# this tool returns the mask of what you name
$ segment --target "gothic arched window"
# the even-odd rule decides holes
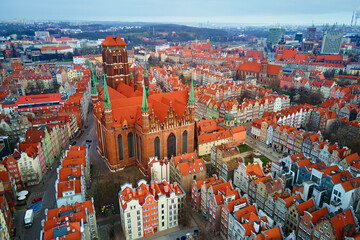
[[[138,140],[138,136],[139,135],[135,134],[136,148],[136,158],[139,158],[139,149]]]
[[[129,158],[133,158],[134,156],[134,136],[132,132],[130,132],[127,137],[128,145],[128,150]]]
[[[183,153],[187,153],[188,145],[188,134],[186,130],[183,132],[182,139],[182,145]]]
[[[158,157],[159,160],[160,158],[160,138],[158,137],[156,137],[154,141],[154,155]]]
[[[176,136],[172,133],[168,136],[167,143],[167,156],[170,160],[171,156],[176,156]]]
[[[120,133],[118,136],[118,144],[119,158],[120,162],[122,160],[124,160],[123,149],[123,145],[122,136]]]
[[[140,152],[140,162],[144,161],[143,160],[142,157],[142,141],[140,136],[139,138]]]

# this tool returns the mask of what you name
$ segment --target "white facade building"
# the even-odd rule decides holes
[[[137,188],[132,188],[132,184],[124,184],[121,188],[119,195],[120,215],[123,231],[125,233],[126,239],[136,239],[150,235],[154,233],[178,226],[179,222],[180,202],[185,197],[185,193],[181,187],[181,186],[176,183],[170,184],[165,180],[161,182],[153,181],[149,184],[144,180],[139,180]]]
[[[27,185],[35,185],[39,183],[43,177],[40,164],[39,157],[37,154],[33,157],[29,156],[27,152],[22,152],[21,155],[20,159],[17,160],[18,164],[21,181]]]

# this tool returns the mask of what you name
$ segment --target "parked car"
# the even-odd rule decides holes
[[[91,143],[93,141],[89,139],[86,140],[87,143]]]
[[[76,145],[77,142],[75,141],[70,145],[74,145],[72,146]]]
[[[38,202],[42,200],[42,197],[40,196],[36,197],[32,200],[32,203],[34,203]]]
[[[26,211],[25,214],[24,219],[24,223],[25,227],[31,227],[33,223],[34,216],[34,212],[33,209],[30,209]]]

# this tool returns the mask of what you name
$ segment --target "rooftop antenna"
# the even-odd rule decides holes
[[[354,16],[355,15],[355,11],[353,11],[351,22],[351,26],[353,26]]]

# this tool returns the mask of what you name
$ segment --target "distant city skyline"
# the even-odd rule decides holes
[[[16,1],[4,1],[0,10],[0,20],[7,20],[15,19],[36,20],[90,21],[116,21],[137,22],[204,23],[208,22],[213,23],[264,24],[264,25],[289,24],[305,25],[314,24],[336,23],[341,24],[350,24],[353,11],[359,8],[355,5],[353,0],[343,0],[340,5],[337,0],[315,0],[317,1],[305,0],[301,2],[293,0],[277,0],[275,4],[274,1],[262,0],[245,1],[243,0],[225,0],[221,1],[209,0],[208,1],[180,0],[167,1],[161,0],[137,0],[129,1],[109,0],[103,3],[95,0],[75,0],[77,1],[64,0],[56,6],[53,1],[37,0],[30,1],[24,0],[18,0]]]

